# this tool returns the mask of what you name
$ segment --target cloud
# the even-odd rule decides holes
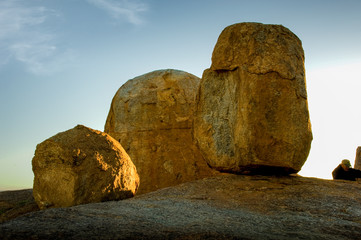
[[[0,3],[0,40],[12,38],[19,35],[20,32],[28,27],[35,26],[41,24],[45,21],[46,17],[46,8],[42,7],[28,7],[28,8],[20,6],[17,1],[4,1]]]
[[[119,20],[124,19],[130,23],[134,24],[135,25],[139,25],[143,23],[143,21],[140,16],[140,13],[148,10],[146,5],[145,4],[133,1],[123,0],[116,1],[114,0],[86,0],[90,3],[106,11],[109,15],[115,19]]]
[[[47,75],[61,71],[65,67],[71,63],[75,59],[75,54],[70,50],[66,50],[64,51],[60,49],[55,45],[51,44],[51,40],[46,39],[36,39],[33,41],[28,41],[20,42],[12,44],[9,48],[13,55],[16,60],[24,64],[27,70],[32,73],[38,75]],[[52,38],[51,35],[47,37]]]
[[[56,43],[57,42],[56,35],[45,30],[44,25],[48,19],[57,15],[56,11],[47,8],[42,6],[25,6],[23,3],[28,1],[10,0],[5,0],[0,3],[0,54],[2,58],[0,65],[6,65],[11,59],[24,64],[26,70],[34,74],[40,75],[45,74],[50,74],[59,71],[69,63],[75,56],[70,50],[59,49]]]

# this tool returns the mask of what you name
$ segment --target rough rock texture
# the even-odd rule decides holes
[[[145,193],[161,188],[166,187],[216,174],[216,172],[207,166],[199,151],[192,141],[191,128],[195,97],[199,84],[200,78],[185,72],[176,70],[158,70],[135,78],[125,83],[117,92],[113,99],[105,126],[105,131],[120,142],[131,158],[136,166],[141,180],[141,184],[138,193]]]
[[[56,135],[39,144],[36,149],[32,162],[34,177],[33,195],[37,203],[41,209],[49,207],[64,207],[93,202],[97,202],[122,199],[132,197],[135,193],[139,184],[139,177],[135,167],[130,158],[119,143],[107,134],[79,125],[74,128]]]
[[[361,146],[359,146],[356,151],[355,161],[354,166],[355,169],[361,170]]]
[[[214,49],[211,68],[204,71],[197,99],[197,107],[194,120],[194,136],[203,155],[211,166],[220,171],[248,173],[253,172],[265,174],[270,173],[293,173],[299,171],[308,157],[312,136],[309,115],[305,82],[304,55],[300,40],[291,31],[280,25],[266,25],[258,23],[241,23],[226,27],[221,34]]]
[[[116,202],[110,202],[82,205],[69,208],[50,209],[28,214],[0,225],[0,239],[181,239],[322,239],[329,240],[352,239],[361,239],[361,184],[357,182],[324,180],[291,176],[280,177],[262,176],[228,175],[200,180],[142,195],[138,195],[134,198]]]
[[[32,189],[25,189],[27,190],[6,191],[0,192],[0,223],[4,222],[17,217],[33,211],[38,211],[39,209],[33,197],[33,193]]]

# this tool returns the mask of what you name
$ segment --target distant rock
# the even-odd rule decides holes
[[[308,156],[312,139],[311,126],[309,116],[305,82],[304,55],[301,42],[291,31],[280,25],[266,25],[258,23],[240,23],[225,28],[221,34],[213,51],[211,68],[204,71],[197,99],[197,107],[194,120],[194,137],[202,153],[209,165],[220,171],[243,173],[251,173],[272,174],[277,173],[286,174],[298,172],[302,167]]]
[[[196,93],[199,85],[200,78],[183,71],[167,69],[151,72],[127,81],[117,92],[113,99],[105,126],[104,131],[120,142],[131,158],[136,166],[141,180],[141,184],[138,193],[144,193],[166,187],[216,174],[214,170],[208,167],[197,147],[193,144],[191,131]]]
[[[4,240],[9,239],[311,239],[326,240],[361,239],[361,184],[357,182],[324,180],[294,176],[275,177],[271,176],[226,175],[186,183],[147,194],[138,195],[134,198],[118,201],[82,205],[69,208],[57,208],[31,213],[4,223],[0,225],[0,239]]]
[[[356,169],[361,170],[361,146],[358,146],[356,150],[356,153],[354,167]]]
[[[33,194],[36,202],[41,209],[52,207],[66,207],[75,205],[88,203],[123,199],[131,197],[135,194],[139,185],[139,177],[135,167],[131,160],[120,144],[106,133],[94,130],[81,125],[79,125],[74,128],[56,135],[39,144],[38,143],[32,163],[34,175],[34,181]]]

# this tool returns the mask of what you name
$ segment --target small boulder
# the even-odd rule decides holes
[[[154,71],[137,77],[128,81],[118,90],[113,99],[105,126],[104,131],[120,142],[136,165],[142,183],[138,193],[143,193],[197,179],[218,174],[209,167],[193,142],[191,132],[195,101],[195,97],[200,81],[198,77],[183,71],[169,69]]]
[[[33,195],[36,202],[41,209],[52,207],[66,207],[86,203],[125,199],[134,196],[139,186],[139,177],[135,167],[128,155],[119,143],[107,134],[81,125],[79,125],[74,128],[56,135],[37,145],[35,153],[32,162],[34,176]]]
[[[240,23],[225,28],[221,34],[213,51],[211,68],[204,71],[197,99],[197,106],[194,121],[194,137],[202,153],[209,165],[220,171],[243,173],[256,173],[269,174],[280,173],[285,174],[298,172],[306,160],[309,153],[312,137],[308,108],[305,80],[304,55],[301,42],[296,35],[286,28],[280,25],[266,25],[259,23]]]

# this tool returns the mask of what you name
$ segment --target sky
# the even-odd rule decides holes
[[[58,133],[70,129],[79,124],[103,131],[112,98],[120,86],[128,80],[152,71],[162,69],[179,69],[201,77],[204,70],[210,67],[212,51],[222,30],[232,24],[242,22],[259,22],[267,24],[280,24],[288,28],[301,39],[305,53],[305,64],[309,109],[314,139],[308,159],[299,174],[303,176],[332,179],[331,171],[345,158],[354,163],[357,146],[361,146],[361,74],[361,0],[302,0],[133,0],[0,0],[0,190],[31,188],[33,183],[31,161],[37,144]]]

